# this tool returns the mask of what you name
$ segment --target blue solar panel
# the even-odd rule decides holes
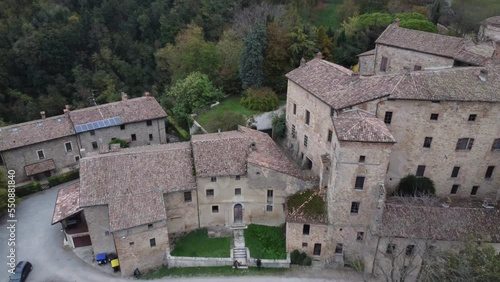
[[[93,124],[89,123],[88,125],[87,123],[87,127],[90,129],[88,130],[93,130],[94,129]]]
[[[121,124],[121,118],[119,117],[114,117],[116,118],[112,118],[115,120],[116,124]]]
[[[115,121],[113,120],[115,119],[108,119],[108,123],[109,122],[111,126],[116,125]]]
[[[99,126],[100,127],[105,127],[105,125],[103,121],[99,121],[97,122]]]
[[[76,133],[78,133],[82,132],[81,126],[79,125],[77,125],[75,129],[76,131]]]
[[[83,131],[88,131],[89,130],[86,124],[85,124],[81,126]]]
[[[91,130],[113,126],[122,124],[121,119],[120,117],[115,117],[107,119],[80,125],[76,125],[75,128],[76,133],[79,133]]]
[[[111,125],[109,121],[110,120],[105,120],[103,121],[105,126],[107,127]]]

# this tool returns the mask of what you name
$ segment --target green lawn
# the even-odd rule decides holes
[[[340,25],[338,18],[337,11],[337,7],[343,3],[343,0],[332,0],[330,1],[323,1],[324,4],[320,4],[316,7],[313,10],[311,21],[315,26],[322,26],[327,30],[330,26],[335,31]]]
[[[179,268],[170,268],[165,267],[153,272],[144,275],[141,279],[154,279],[164,277],[195,276],[234,276],[253,275],[251,276],[260,275],[277,275],[282,274],[288,270],[287,268],[261,268],[261,271],[257,271],[257,268],[253,267],[249,267],[248,269],[234,269],[230,266],[221,266],[217,267],[201,267]]]
[[[205,113],[195,118],[197,122],[201,124],[201,126],[205,128],[215,120],[219,118],[226,112],[234,112],[243,115],[247,117],[258,113],[260,112],[247,109],[242,105],[241,106],[240,101],[241,97],[231,97],[221,102],[219,106],[217,106]]]
[[[204,257],[226,258],[230,257],[230,237],[213,238],[209,238],[207,233],[207,229],[202,228],[192,232],[183,237],[179,238],[175,241],[175,245],[174,249],[171,253],[172,256]]]
[[[249,247],[251,258],[274,259],[286,259],[286,240],[283,227],[271,227],[262,225],[250,224],[244,232],[245,242],[246,247]]]

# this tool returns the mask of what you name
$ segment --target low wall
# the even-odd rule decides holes
[[[290,264],[291,260],[290,257],[290,253],[287,253],[287,255],[286,259],[280,259],[282,260],[276,259],[261,259],[261,267],[268,268],[290,268]],[[257,258],[250,258],[251,259],[247,259],[247,265],[249,266],[256,267],[256,264]],[[247,255],[250,256],[250,252],[248,251]]]
[[[233,262],[232,258],[216,258],[194,257],[175,257],[168,254],[167,257],[168,268],[183,267],[199,267],[220,266],[232,266]]]

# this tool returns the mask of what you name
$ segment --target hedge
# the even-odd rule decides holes
[[[22,197],[35,193],[42,190],[39,182],[36,181],[29,184],[19,187],[16,188],[16,196],[21,198]]]
[[[187,141],[190,140],[190,134],[180,126],[178,122],[172,116],[168,116],[167,119],[170,125],[172,125],[175,129],[179,135],[179,136],[183,141]]]
[[[49,186],[51,187],[79,178],[79,170],[76,170],[54,176],[52,176],[48,178]]]
[[[274,91],[270,88],[259,88],[255,89],[249,88],[244,92],[240,102],[246,108],[252,110],[259,111],[263,111],[263,112],[275,110],[278,106],[279,101],[277,96]]]

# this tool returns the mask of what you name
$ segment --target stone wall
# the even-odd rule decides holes
[[[169,268],[182,267],[199,267],[222,266],[233,266],[233,258],[216,258],[194,257],[176,257],[167,255],[167,262]]]
[[[168,229],[170,234],[175,234],[187,232],[199,228],[198,207],[198,199],[197,190],[190,190],[192,191],[171,192],[173,193],[164,194],[164,199],[166,210],[167,217],[168,221]],[[191,192],[191,202],[185,202],[184,195],[185,192]]]
[[[94,254],[103,253],[116,253],[115,245],[113,237],[109,230],[109,212],[107,204],[102,206],[98,206],[88,207],[84,208],[85,217],[87,222],[91,239]]]
[[[483,24],[480,28],[478,36],[479,39],[483,41],[494,40],[492,41],[500,42],[500,27],[496,27],[491,25],[485,25]]]
[[[360,75],[367,76],[374,75],[375,73],[375,69],[374,71],[375,65],[375,54],[371,55],[359,56],[358,68],[358,72]]]

